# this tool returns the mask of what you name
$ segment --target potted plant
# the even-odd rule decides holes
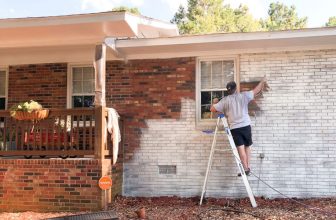
[[[49,110],[47,109],[43,109],[41,104],[32,100],[29,100],[31,101],[20,103],[18,104],[13,106],[10,110],[11,117],[12,117],[18,120],[39,120],[47,118],[49,114]]]

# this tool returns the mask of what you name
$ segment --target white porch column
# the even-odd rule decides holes
[[[95,52],[95,59],[94,63],[95,73],[95,96],[94,105],[97,106],[106,106],[106,98],[105,100],[106,95],[105,91],[106,73],[106,47],[105,43],[100,45],[96,45]]]

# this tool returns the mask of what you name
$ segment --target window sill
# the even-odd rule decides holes
[[[198,119],[196,122],[196,130],[203,131],[213,130],[214,131],[216,127],[217,119],[201,120]],[[222,123],[220,123],[219,130],[223,130],[223,126]]]

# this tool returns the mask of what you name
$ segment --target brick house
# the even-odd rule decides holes
[[[95,184],[101,175],[112,175],[117,187],[110,194],[121,194],[127,196],[200,196],[212,138],[202,130],[214,128],[215,122],[208,110],[211,98],[225,96],[225,84],[234,79],[242,90],[250,89],[262,76],[267,76],[271,90],[256,100],[257,105],[252,120],[254,143],[252,168],[260,177],[285,194],[295,197],[326,197],[336,195],[336,180],[332,173],[336,170],[334,146],[336,142],[333,125],[336,121],[335,103],[336,59],[336,28],[320,28],[289,31],[178,36],[176,26],[158,21],[121,12],[111,12],[98,14],[0,20],[0,107],[5,109],[18,102],[33,99],[39,101],[47,108],[70,109],[91,106],[95,95],[94,60],[98,45],[107,45],[104,73],[106,106],[115,108],[123,117],[123,140],[117,166],[112,166],[110,160],[96,157],[90,160],[14,159],[0,159],[0,180],[3,184],[0,190],[0,210],[75,210],[99,209],[103,196]],[[236,175],[237,171],[233,158],[229,153],[216,154],[206,196],[219,197],[246,197],[244,186]],[[248,177],[255,196],[275,197],[279,196],[253,177]],[[226,143],[225,135],[221,135],[219,142],[224,149]],[[42,190],[50,190],[49,197],[42,196]],[[50,168],[39,170],[41,164]],[[11,198],[20,194],[22,198],[16,199]]]

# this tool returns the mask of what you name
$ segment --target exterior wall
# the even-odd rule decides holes
[[[66,108],[67,84],[67,63],[54,63],[52,64],[33,64],[25,65],[9,66],[8,101],[8,106],[9,108],[15,104],[25,101],[34,100],[40,102],[44,107],[49,108]]]
[[[35,211],[81,211],[97,210],[101,208],[101,203],[102,193],[97,184],[102,172],[101,163],[97,160],[36,160],[4,159],[0,161],[0,211],[24,211],[28,210]]]
[[[336,142],[333,126],[336,121],[335,104],[336,50],[287,52],[256,54],[240,54],[240,81],[251,81],[266,75],[272,89],[256,102],[261,109],[252,120],[254,143],[252,169],[257,175],[282,192],[294,197],[314,197],[333,196],[336,192],[336,181],[332,173],[336,171],[335,160],[336,154],[334,146]],[[124,173],[123,194],[129,196],[156,196],[167,195],[190,196],[200,195],[212,139],[211,135],[203,134],[204,126],[196,125],[195,80],[196,58],[175,58],[177,59],[132,60],[125,63],[121,61],[108,61],[107,66],[107,105],[116,108],[124,119]],[[38,64],[36,65],[13,66],[9,67],[9,106],[20,101],[35,99],[47,107],[66,107],[66,64]],[[245,197],[246,193],[241,180],[236,176],[238,171],[230,153],[218,153],[215,157],[213,167],[208,186],[207,196],[220,197]],[[260,182],[252,175],[249,179],[254,192],[257,196],[276,197],[279,196]],[[18,176],[26,176],[16,185],[21,195],[32,194],[31,186],[24,186],[31,183],[28,175],[18,172]],[[159,165],[176,165],[176,174],[159,174]],[[4,180],[9,177],[13,180],[15,176],[4,166],[0,171],[0,177]],[[11,194],[17,192],[0,188],[0,194],[7,198],[0,201],[12,201]],[[19,162],[6,162],[12,160],[0,160],[1,167],[6,163],[11,167],[19,166]],[[218,146],[224,148],[226,144],[225,135],[218,137]],[[115,175],[112,179],[120,191],[121,178]],[[31,173],[29,160],[22,160],[27,173]],[[111,170],[121,170],[123,166],[115,166]],[[260,153],[266,154],[264,160],[259,157]],[[2,203],[3,210],[9,207]],[[45,167],[42,161],[39,167]],[[40,203],[47,206],[46,201]]]
[[[258,77],[267,76],[271,89],[259,103],[261,110],[253,121],[254,129],[255,150],[254,154],[253,169],[257,175],[282,192],[293,197],[315,197],[334,196],[336,192],[336,182],[333,174],[336,170],[336,151],[335,147],[336,139],[334,125],[336,121],[335,101],[336,87],[336,50],[327,50],[323,51],[307,51],[284,53],[241,55],[241,80],[248,80]],[[253,187],[258,195],[279,196],[254,178],[250,178],[253,182]],[[265,153],[265,160],[257,157],[259,153]]]
[[[255,54],[240,54],[240,77],[243,82],[256,80],[266,75],[272,90],[256,101],[261,110],[252,119],[254,142],[252,165],[253,172],[285,194],[295,197],[314,197],[333,196],[336,192],[336,181],[331,172],[336,171],[335,160],[336,154],[334,146],[336,140],[333,125],[336,121],[335,105],[336,57],[336,50],[310,51]],[[205,127],[196,125],[195,80],[195,58],[178,59],[130,61],[126,64],[122,62],[109,62],[107,66],[107,101],[126,117],[125,130],[124,196],[159,196],[164,195],[195,196],[200,195],[207,163],[212,137],[202,132]],[[236,176],[238,171],[231,153],[216,153],[208,187],[207,196],[220,197],[246,197],[246,192],[241,179]],[[254,192],[257,196],[280,197],[252,175],[249,179]],[[159,165],[176,165],[176,174],[159,174]],[[224,149],[227,145],[226,138],[223,134],[218,137],[217,146]],[[266,154],[261,160],[260,153]]]

